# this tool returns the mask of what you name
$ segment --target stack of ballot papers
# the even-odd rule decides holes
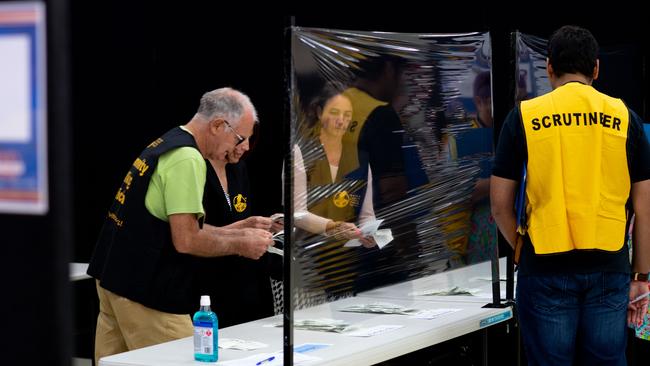
[[[370,313],[389,314],[393,314],[412,315],[418,312],[418,309],[404,307],[399,305],[387,303],[381,303],[377,303],[365,304],[357,304],[337,309],[340,311],[349,312]]]
[[[326,318],[320,318],[318,319],[308,319],[294,320],[294,329],[305,330],[322,331],[331,332],[335,332],[339,333],[345,331],[351,325],[343,320],[332,319]],[[276,323],[271,324],[270,326],[277,327],[282,327],[283,323],[281,321]]]
[[[460,295],[473,296],[481,291],[480,289],[471,289],[463,288],[456,286],[450,288],[434,289],[418,291],[409,294],[409,296],[456,296]]]

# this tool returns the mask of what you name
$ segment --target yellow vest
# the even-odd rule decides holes
[[[608,251],[618,251],[624,243],[627,216],[625,206],[631,187],[626,150],[629,116],[628,110],[622,101],[600,93],[590,86],[578,83],[568,83],[547,94],[521,103],[520,107],[528,154],[526,195],[527,201],[528,232],[536,254],[562,253],[575,249],[598,249]]]

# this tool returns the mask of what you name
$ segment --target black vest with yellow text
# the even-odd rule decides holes
[[[151,177],[161,155],[173,149],[186,146],[197,148],[195,139],[187,132],[177,126],[149,145],[134,162],[123,181],[110,208],[99,236],[87,273],[97,279],[102,287],[114,293],[151,308],[168,313],[189,314],[196,310],[199,301],[196,277],[196,269],[199,258],[177,252],[172,242],[170,225],[150,214],[145,205],[145,198]]]
[[[625,205],[628,199],[631,185],[626,150],[628,131],[629,111],[621,100],[609,97],[584,84],[573,82],[559,87],[550,93],[521,103],[520,109],[528,153],[526,195],[527,230],[536,254],[548,254],[591,249],[610,251],[619,251],[624,243],[627,216]]]

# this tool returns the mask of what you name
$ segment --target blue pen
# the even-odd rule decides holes
[[[256,363],[256,366],[258,366],[265,363],[269,362],[275,359],[275,356],[272,356],[268,358],[260,361]]]

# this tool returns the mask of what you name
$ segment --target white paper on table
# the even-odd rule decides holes
[[[372,236],[380,250],[382,248],[393,240],[392,231],[391,229],[384,229],[380,230],[378,229],[381,224],[384,220],[380,219],[366,222],[359,227],[363,237]],[[345,247],[357,247],[362,245],[358,239],[353,239],[346,242]]]
[[[219,348],[226,349],[242,350],[249,351],[258,349],[268,347],[268,345],[260,342],[250,341],[239,339],[223,338],[219,338],[218,342],[219,344]]]
[[[412,316],[414,318],[431,320],[440,317],[444,315],[453,313],[462,310],[457,308],[440,308],[436,309],[429,309],[423,310],[417,313]]]
[[[266,366],[283,366],[283,352],[276,352],[274,353],[262,353],[240,359],[225,361],[219,361],[217,365],[238,366],[256,366],[259,362],[264,361],[261,365]],[[294,365],[298,365],[309,364],[321,360],[321,358],[302,354],[294,352],[293,357],[294,361]],[[273,360],[269,360],[272,356]]]
[[[480,281],[492,282],[492,277],[486,276],[482,276],[484,277],[473,277],[468,280],[469,282]],[[507,279],[506,277],[502,277],[501,276],[500,281],[507,281]]]
[[[398,329],[403,327],[403,325],[380,325],[372,327],[356,329],[356,330],[349,332],[345,332],[341,334],[348,336],[363,337],[369,337],[374,336],[388,332],[393,330]]]
[[[449,288],[444,288],[432,289],[417,291],[407,294],[410,296],[474,296],[482,291],[481,289],[475,288],[464,288],[457,286]]]

